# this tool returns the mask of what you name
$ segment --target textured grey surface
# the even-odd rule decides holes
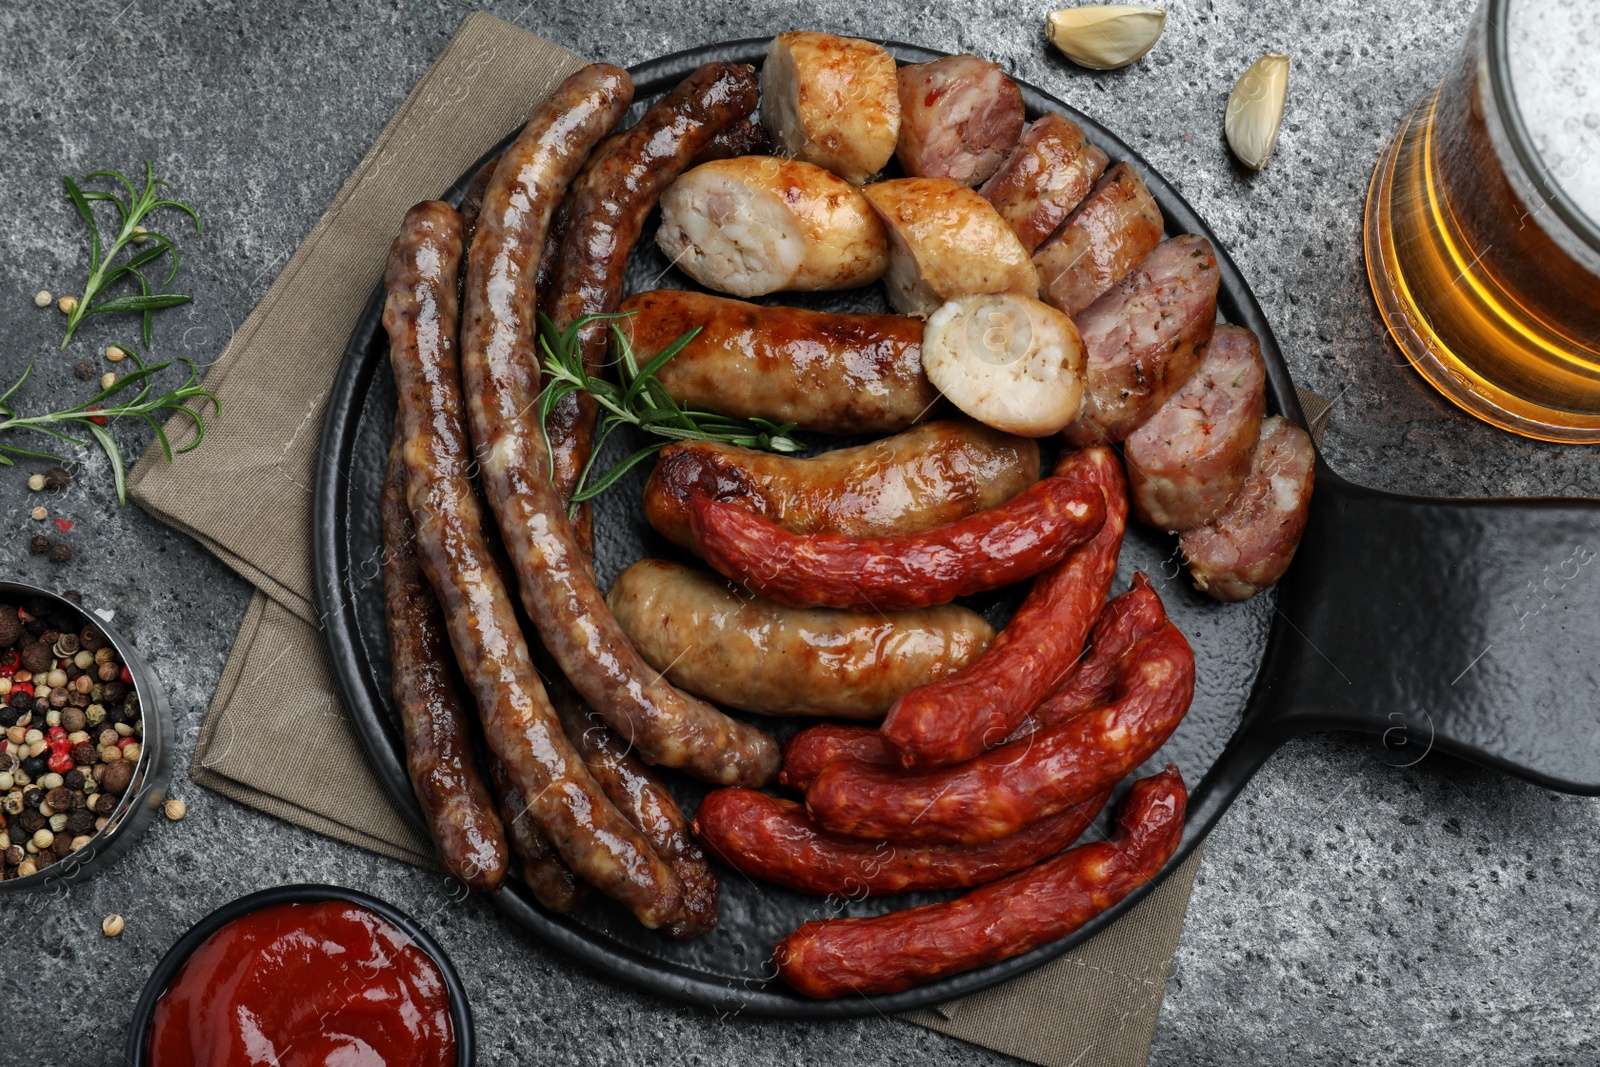
[[[582,5],[487,4],[489,10],[581,52],[625,64],[691,44],[808,27],[980,52],[1103,120],[1175,181],[1226,242],[1269,313],[1298,380],[1337,400],[1325,447],[1332,466],[1359,482],[1427,495],[1600,494],[1593,452],[1514,440],[1462,417],[1421,386],[1384,335],[1367,293],[1359,241],[1360,206],[1376,154],[1410,105],[1437,81],[1468,17],[1468,0],[1412,5],[1340,0],[1308,4],[1175,0],[1161,45],[1132,70],[1095,76],[1074,69],[1046,48],[1039,7],[984,1],[932,6],[901,0],[861,7],[830,0],[587,0]],[[1211,836],[1151,1057],[1153,1064],[1266,1063],[1591,1062],[1600,1057],[1597,900],[1599,808],[1428,755],[1415,766],[1363,739],[1331,738],[1293,744],[1270,762]],[[482,903],[453,904],[427,875],[274,821],[193,787],[181,773],[250,590],[194,544],[110,500],[106,463],[88,455],[72,488],[45,503],[71,521],[75,560],[58,568],[25,553],[32,505],[23,470],[0,471],[0,572],[83,592],[89,605],[111,607],[171,690],[180,741],[173,793],[189,802],[185,822],[158,825],[118,867],[57,899],[0,897],[0,1037],[7,1065],[81,1065],[114,1060],[135,992],[168,944],[205,911],[252,889],[301,879],[360,886],[390,899],[428,923],[467,975],[486,1063],[1002,1062],[1006,1058],[900,1023],[877,1019],[817,1026],[716,1018],[613,986],[531,942]],[[60,175],[151,160],[208,222],[204,238],[187,237],[181,283],[197,301],[158,319],[157,351],[208,361],[250,309],[471,4],[412,0],[280,5],[92,0],[68,8],[30,1],[0,5],[0,187],[10,208],[0,222],[9,268],[0,278],[0,369],[8,378],[34,357],[37,375],[18,399],[29,411],[86,393],[69,367],[132,332],[131,322],[96,320],[61,354],[59,313],[32,308],[36,288],[66,292],[81,284],[84,237],[60,190]],[[1236,73],[1268,49],[1293,56],[1288,121],[1271,167],[1250,177],[1228,160],[1220,111]],[[305,681],[286,663],[272,683],[293,716]],[[284,776],[324,773],[314,752],[285,752]],[[103,939],[98,920],[114,910],[128,919],[121,939]]]

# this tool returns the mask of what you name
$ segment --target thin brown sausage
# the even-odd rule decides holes
[[[468,474],[472,456],[465,432],[455,346],[457,319],[456,287],[462,239],[458,214],[436,200],[412,208],[393,247],[385,278],[387,296],[384,313],[404,435],[407,501],[416,524],[419,557],[444,613],[458,664],[475,698],[490,749],[501,759],[544,830],[575,872],[625,905],[647,926],[656,927],[676,916],[683,893],[676,877],[605,797],[559,730],[483,534],[483,515]],[[593,69],[572,77],[535,115],[535,127],[573,112],[597,111]]]
[[[506,872],[507,848],[503,827],[477,769],[470,710],[466,706],[449,649],[443,617],[419,565],[413,540],[411,514],[405,498],[405,474],[401,454],[402,435],[397,421],[380,505],[384,552],[382,569],[394,699],[402,720],[409,776],[432,838],[447,869],[469,887],[486,892],[498,888]]]
[[[651,763],[676,767],[718,784],[762,784],[776,773],[779,751],[770,737],[673,688],[644,663],[608,610],[568,519],[564,495],[549,481],[550,457],[537,418],[538,372],[534,359],[534,271],[554,206],[589,145],[625,112],[630,90],[625,72],[607,66],[589,67],[590,101],[576,117],[564,106],[538,111],[491,181],[469,263],[461,349],[467,413],[486,494],[515,567],[523,605],[552,656],[586,701]]]
[[[954,900],[869,918],[851,918],[808,922],[778,944],[774,954],[780,977],[803,994],[817,998],[892,992],[1016,956],[1064,937],[1156,876],[1176,851],[1182,837],[1187,795],[1175,766],[1135,783],[1118,811],[1116,832],[1110,840],[1083,845]]]
[[[512,850],[519,862],[521,877],[540,904],[550,910],[565,913],[577,907],[588,895],[588,885],[577,878],[563,860],[537,822],[502,762],[488,752],[487,765],[497,807]]]
[[[685,889],[681,915],[661,929],[674,939],[688,939],[707,932],[717,923],[718,881],[691,833],[689,821],[682,813],[665,785],[640,762],[608,725],[583,704],[575,689],[548,663],[545,678],[550,697],[565,732],[604,791],[677,874]]]
[[[627,263],[645,222],[663,192],[720,131],[755,110],[759,94],[757,74],[750,66],[717,62],[699,68],[647,110],[637,124],[602,143],[571,187],[566,203],[566,222],[552,284],[542,304],[558,329],[565,329],[586,315],[615,313],[620,305]],[[564,498],[569,497],[589,456],[597,405],[587,394],[569,394],[550,415],[551,438],[565,442],[555,453],[555,481]],[[590,375],[599,373],[608,351],[611,323],[594,322],[580,334],[585,366]]]

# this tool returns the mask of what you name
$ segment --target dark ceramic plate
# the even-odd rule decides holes
[[[1315,730],[1353,729],[1379,733],[1403,760],[1438,747],[1560,789],[1600,793],[1600,736],[1593,709],[1600,627],[1588,605],[1600,595],[1600,512],[1588,501],[1439,502],[1380,494],[1347,484],[1319,461],[1311,522],[1295,564],[1278,588],[1239,605],[1221,605],[1191,590],[1177,558],[1174,538],[1131,528],[1122,553],[1117,590],[1139,569],[1149,574],[1198,657],[1197,693],[1187,719],[1149,765],[1178,763],[1192,791],[1185,838],[1162,877],[1185,859],[1268,755],[1291,736]],[[866,915],[939,898],[934,894],[861,902],[826,900],[751,881],[724,868],[720,925],[708,936],[681,944],[642,930],[623,910],[601,899],[568,916],[548,913],[514,880],[497,897],[498,906],[535,934],[607,973],[651,991],[721,1011],[814,1018],[885,1014],[946,1002],[1030,970],[1093,936],[1146,895],[1149,885],[1066,939],[1005,962],[889,996],[807,1001],[771,979],[771,946],[803,921],[827,915]],[[383,782],[414,824],[423,825],[405,771],[401,734],[390,699],[379,562],[378,501],[394,404],[379,291],[356,329],[326,411],[313,522],[318,589],[330,649],[347,707]],[[1251,290],[1206,224],[1161,175],[1099,123],[1036,88],[1021,85],[1031,117],[1052,109],[1076,120],[1113,161],[1129,160],[1140,169],[1172,232],[1210,237],[1221,269],[1220,316],[1258,333],[1267,365],[1269,407],[1303,422],[1285,362]],[[637,558],[678,555],[649,529],[638,505],[645,471],[638,469],[596,507],[596,573],[603,587]],[[718,59],[760,64],[769,41],[760,39],[697,48],[634,67],[638,102],[631,117],[701,64]],[[691,284],[660,257],[648,229],[630,264],[629,291]],[[783,295],[778,301],[832,310],[884,310],[877,287],[839,294]],[[1016,601],[1003,594],[973,604],[999,625]],[[693,811],[705,787],[671,774],[684,809]],[[940,54],[917,46],[888,45],[902,62],[924,62]],[[471,170],[444,197],[458,202]],[[783,737],[801,724],[778,722]]]

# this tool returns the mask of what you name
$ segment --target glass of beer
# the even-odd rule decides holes
[[[1600,0],[1482,0],[1462,50],[1442,85],[1416,106],[1381,159],[1370,184],[1363,236],[1369,279],[1391,333],[1416,369],[1451,401],[1487,422],[1530,437],[1561,442],[1600,442]]]

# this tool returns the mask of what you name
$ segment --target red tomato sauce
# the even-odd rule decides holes
[[[456,1060],[447,989],[436,964],[398,928],[364,907],[340,901],[272,906],[239,917],[211,936],[193,953],[155,1007],[149,1051],[151,1067],[448,1067]]]

